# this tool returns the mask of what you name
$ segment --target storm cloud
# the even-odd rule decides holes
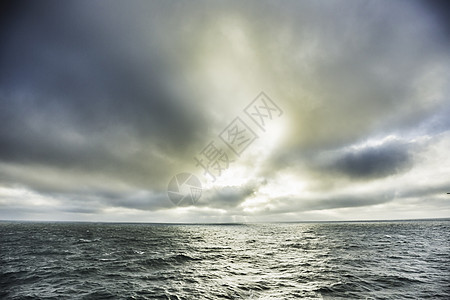
[[[413,162],[409,149],[410,145],[394,141],[375,146],[365,146],[359,149],[347,149],[327,156],[332,156],[322,165],[323,171],[337,172],[355,178],[361,178],[361,179],[381,177],[403,172],[412,166]]]

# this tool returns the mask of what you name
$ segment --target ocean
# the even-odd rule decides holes
[[[246,224],[196,225],[85,223],[56,223],[0,222],[0,299],[7,299],[450,299],[450,220],[429,221]]]

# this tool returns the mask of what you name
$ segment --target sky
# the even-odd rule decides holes
[[[264,222],[435,218],[450,217],[450,98],[450,10],[444,1],[335,0],[331,1],[82,1],[5,1],[0,12],[0,220],[147,222]],[[171,179],[182,173],[192,174],[201,184],[201,196],[191,205],[177,205],[169,199],[168,186]],[[181,185],[180,193],[192,191],[189,186]]]

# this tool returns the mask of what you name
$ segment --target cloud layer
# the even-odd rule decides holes
[[[6,3],[0,31],[0,212],[0,219],[131,220],[166,222],[189,221],[262,221],[438,217],[449,217],[450,200],[444,192],[450,189],[450,162],[449,155],[450,71],[448,15],[442,12],[443,2],[409,1],[285,1],[281,3],[266,1],[186,1],[172,2],[142,1],[70,1],[63,4],[57,1],[44,1],[39,4],[22,2]],[[221,141],[217,137],[236,116],[242,117],[258,134],[258,139],[213,183],[195,163],[194,158],[211,140]],[[204,183],[203,196],[195,207],[176,208],[168,199],[166,189],[170,178],[180,172],[194,172]],[[242,111],[261,91],[266,92],[285,112],[264,132],[258,130]]]

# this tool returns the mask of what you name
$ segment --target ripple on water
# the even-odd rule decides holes
[[[113,299],[121,298],[136,299],[385,299],[449,299],[450,257],[449,247],[450,235],[450,221],[422,222],[352,223],[318,224],[266,224],[229,226],[209,225],[168,225],[4,223],[0,223],[0,299],[37,298],[41,299],[67,297]]]

